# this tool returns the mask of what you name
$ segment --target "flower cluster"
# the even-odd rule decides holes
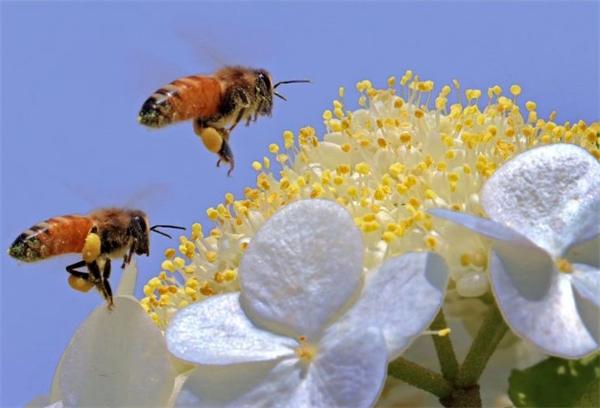
[[[388,89],[377,89],[367,80],[357,83],[360,108],[354,111],[344,108],[344,88],[339,89],[340,99],[334,101],[333,108],[322,113],[327,132],[320,140],[315,129],[306,126],[297,133],[284,132],[282,145],[269,145],[270,156],[252,164],[257,176],[255,187],[245,189],[243,198],[237,199],[228,192],[223,203],[207,211],[208,218],[217,226],[205,234],[200,224],[194,224],[190,237],[181,237],[179,248],[167,250],[160,274],[145,285],[142,305],[159,327],[165,328],[176,311],[207,296],[239,290],[237,274],[242,255],[259,227],[278,210],[287,204],[304,198],[321,198],[336,201],[350,212],[363,237],[366,271],[377,268],[388,258],[412,251],[435,251],[444,257],[450,269],[450,283],[447,304],[449,313],[461,316],[478,304],[476,298],[488,292],[489,282],[487,271],[489,245],[487,241],[458,227],[452,228],[433,218],[427,211],[439,207],[483,216],[479,193],[482,185],[503,163],[520,153],[539,145],[562,143],[576,144],[589,151],[596,159],[600,158],[600,123],[557,123],[554,111],[547,120],[538,118],[535,102],[527,101],[523,110],[516,102],[522,90],[516,85],[510,86],[509,95],[503,95],[500,86],[492,86],[486,92],[476,89],[461,90],[459,81],[453,81],[456,103],[451,103],[453,88],[444,85],[436,96],[433,81],[422,81],[409,70],[399,79],[400,89],[396,89],[396,78],[388,78]]]

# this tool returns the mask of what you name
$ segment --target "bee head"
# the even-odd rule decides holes
[[[273,100],[274,90],[272,80],[270,74],[266,70],[262,69],[255,70],[256,76],[256,86],[257,94],[258,98],[261,102],[258,108],[258,113],[264,115],[270,115],[272,111],[273,105]]]
[[[134,252],[138,255],[149,255],[149,232],[150,230],[147,217],[140,211],[133,214],[129,227],[129,232],[130,236],[134,239],[134,246],[135,244]]]

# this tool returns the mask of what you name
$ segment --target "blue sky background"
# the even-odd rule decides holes
[[[335,2],[288,3],[252,2],[110,2],[2,2],[2,146],[2,247],[6,249],[21,231],[49,216],[87,212],[96,207],[131,204],[147,211],[152,222],[186,225],[206,220],[205,209],[220,202],[227,191],[238,195],[255,179],[250,163],[266,154],[268,143],[280,142],[283,129],[295,130],[309,124],[322,131],[321,111],[330,107],[340,85],[353,89],[356,81],[367,78],[382,87],[387,77],[410,69],[441,86],[457,77],[465,88],[483,88],[499,83],[506,91],[513,82],[523,86],[522,102],[535,99],[541,116],[557,109],[559,120],[599,120],[599,2]],[[54,368],[76,328],[102,300],[96,292],[82,294],[68,288],[64,267],[77,259],[68,257],[36,264],[19,264],[2,252],[1,295],[1,406],[22,406],[37,395],[48,394]],[[290,85],[283,90],[289,101],[276,100],[273,118],[263,118],[248,128],[238,127],[231,139],[237,165],[233,177],[227,178],[225,169],[215,169],[216,157],[204,150],[188,123],[153,132],[138,125],[135,118],[142,103],[155,89],[183,75],[212,72],[221,62],[267,68],[275,79],[311,78],[315,85]],[[158,272],[167,240],[157,235],[151,237],[152,256],[138,260],[142,282]],[[346,95],[347,106],[356,107],[354,90]],[[116,287],[118,271],[111,280]]]

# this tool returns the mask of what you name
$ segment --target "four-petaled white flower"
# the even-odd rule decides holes
[[[519,335],[529,340],[549,354],[569,358],[578,358],[598,350],[600,342],[600,249],[597,239],[600,233],[600,163],[585,150],[574,145],[556,144],[533,149],[519,155],[496,171],[482,189],[482,206],[490,219],[439,209],[431,210],[432,214],[455,222],[492,239],[492,251],[489,268],[492,286],[499,306],[509,326]]]
[[[300,407],[369,406],[375,402],[385,380],[388,360],[398,356],[430,323],[442,304],[448,276],[445,264],[440,256],[430,253],[411,253],[388,261],[379,270],[371,272],[363,289],[362,280],[364,246],[360,234],[348,212],[335,202],[322,200],[305,200],[288,205],[266,222],[252,240],[241,262],[240,271],[241,293],[216,296],[187,307],[174,316],[166,332],[168,349],[177,357],[199,365],[183,388],[177,405],[228,406],[279,406]]]

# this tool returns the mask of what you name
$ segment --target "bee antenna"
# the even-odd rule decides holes
[[[273,88],[275,89],[280,85],[284,84],[297,83],[312,83],[312,81],[308,80],[288,80],[286,81],[281,81],[276,83]]]
[[[150,228],[150,230],[159,234],[167,237],[172,240],[172,236],[162,231],[158,230],[158,228],[170,228],[174,229],[185,230],[186,228],[184,227],[172,225],[155,225]]]
[[[282,95],[276,92],[274,92],[274,95],[280,98],[285,101],[287,101],[287,98],[286,98]]]

